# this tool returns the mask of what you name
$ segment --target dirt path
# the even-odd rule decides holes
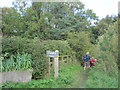
[[[87,73],[83,71],[80,71],[76,74],[75,79],[75,80],[70,87],[71,88],[85,88],[85,86],[84,86],[86,82],[87,78]]]

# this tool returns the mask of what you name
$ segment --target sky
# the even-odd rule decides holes
[[[85,8],[88,9],[92,9],[95,14],[96,12],[97,17],[98,15],[100,20],[101,19],[105,17],[107,15],[117,15],[118,13],[118,3],[120,0],[78,0],[81,1],[84,5],[85,3]],[[0,0],[0,7],[5,7],[3,6],[7,7],[11,7],[12,5],[12,1],[16,1],[14,0]]]
[[[92,9],[94,13],[97,13],[95,14],[101,18],[103,18],[107,15],[117,15],[118,13],[118,3],[120,0],[80,0],[84,5],[85,3],[85,8],[90,9]]]

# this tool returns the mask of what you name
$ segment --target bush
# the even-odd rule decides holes
[[[99,42],[91,49],[92,54],[98,59],[99,64],[98,68],[102,68],[100,69],[104,71],[107,73],[108,73],[109,76],[114,76],[115,78],[118,74],[118,64],[117,66],[118,62],[117,63],[118,59],[118,35],[116,27],[117,24],[118,26],[117,22],[113,24],[114,25],[109,26],[105,34],[101,36],[98,37]]]
[[[81,32],[79,33],[69,33],[68,35],[68,39],[67,40],[69,44],[72,49],[72,50],[76,52],[76,57],[79,59],[81,59],[82,55],[87,54],[85,53],[89,51],[91,46],[92,46],[90,42],[90,40],[88,36],[89,33],[85,32]]]
[[[27,47],[30,42],[30,40],[25,38],[15,37],[3,37],[2,44],[2,52],[3,54],[8,53],[8,56],[7,54],[6,58],[10,58],[11,55],[17,55],[18,51],[20,54],[24,53],[25,48],[27,48]]]
[[[16,56],[19,51],[20,54],[27,53],[28,53],[32,55],[32,59],[33,63],[32,62],[33,72],[33,78],[42,78],[47,74],[48,64],[48,60],[45,54],[47,52],[45,52],[46,50],[55,51],[56,49],[60,51],[60,55],[64,55],[67,54],[71,55],[72,51],[67,42],[63,41],[58,40],[60,41],[51,40],[43,41],[37,38],[33,39],[30,39],[18,37],[12,37],[6,38],[8,37],[3,37],[3,39],[2,50],[3,54],[8,53],[7,57],[5,58],[10,58],[11,55],[15,55]]]

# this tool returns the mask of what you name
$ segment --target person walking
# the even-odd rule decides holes
[[[90,60],[91,56],[90,56],[88,51],[85,55],[84,54],[82,58],[84,65],[84,70],[87,70],[85,69],[90,67]]]
[[[93,56],[90,60],[90,68],[91,66],[95,66],[96,65],[92,62],[97,62],[96,58],[95,60]]]

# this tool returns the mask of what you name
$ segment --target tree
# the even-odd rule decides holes
[[[76,56],[78,60],[81,60],[82,55],[83,55],[87,52],[91,50],[89,49],[93,46],[92,45],[90,42],[89,33],[86,31],[82,31],[84,32],[76,33],[69,33],[67,38],[69,38],[67,40],[69,44],[72,49],[72,50],[76,52]]]
[[[114,76],[116,77],[118,73],[117,68],[118,64],[117,66],[118,60],[117,61],[118,57],[118,37],[117,24],[118,26],[117,21],[116,22],[107,27],[107,29],[105,33],[104,34],[104,35],[98,37],[98,41],[99,40],[97,44],[92,48],[94,49],[91,49],[92,54],[98,59],[99,63],[98,67],[101,67],[101,70],[104,70],[106,74],[107,73],[109,74],[107,75]]]
[[[95,44],[97,43],[98,37],[104,35],[108,29],[108,27],[115,23],[117,20],[117,16],[109,16],[107,15],[106,17],[102,19],[98,22],[97,23],[96,25],[92,26],[91,26],[88,28],[91,34],[90,33],[91,41],[94,45]]]
[[[48,39],[55,40],[66,40],[67,38],[67,34],[70,32],[78,32],[87,31],[89,26],[90,26],[90,21],[88,20],[94,20],[97,18],[95,14],[92,10],[85,10],[84,8],[84,4],[80,3],[82,2],[77,3],[69,2],[71,3],[65,2],[54,2],[56,3],[50,2],[33,2],[31,7],[27,7],[27,2],[24,3],[20,2],[19,3],[15,2],[14,3],[14,8],[11,8],[9,12],[10,13],[5,14],[3,19],[4,25],[3,29],[4,33],[5,34],[9,36],[13,36],[12,35],[30,38],[40,37],[38,38],[46,40]],[[11,18],[8,18],[9,17]]]
[[[22,22],[22,19],[20,13],[17,12],[16,9],[12,8],[6,8],[8,9],[3,8],[3,26],[2,30],[4,35],[10,35],[8,36],[15,35],[20,35],[22,31],[22,29],[24,26]]]

